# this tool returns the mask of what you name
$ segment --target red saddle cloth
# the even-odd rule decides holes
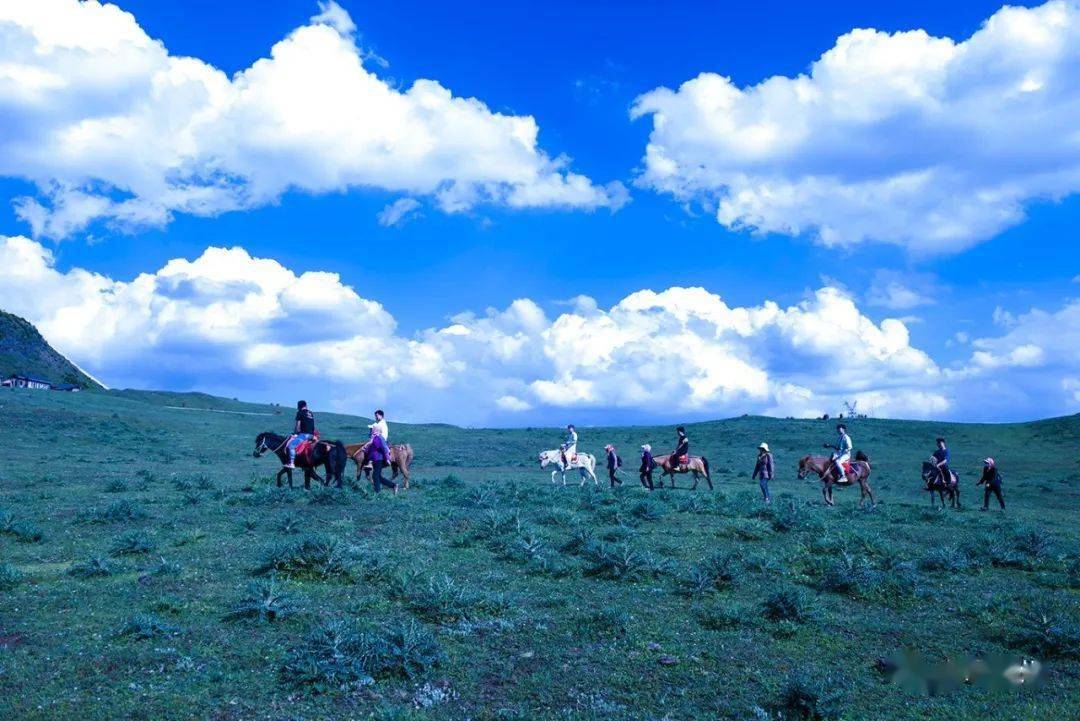
[[[842,464],[845,474],[846,474],[855,472],[855,468],[850,461],[846,461]]]
[[[312,450],[319,441],[317,438],[312,440],[303,440],[297,447],[295,451],[296,460],[306,465],[311,465],[311,454]]]
[[[683,455],[676,458],[678,465],[687,465],[689,462],[689,455]]]

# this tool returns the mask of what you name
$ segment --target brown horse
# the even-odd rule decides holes
[[[868,481],[871,469],[868,457],[859,451],[856,455],[857,461],[850,463],[851,471],[845,474],[844,479],[835,479],[836,472],[831,457],[807,455],[800,459],[798,465],[798,479],[804,479],[811,472],[816,473],[823,482],[823,496],[827,504],[831,506],[835,505],[832,495],[832,486],[858,483],[861,491],[859,506],[862,507],[865,498],[869,497],[872,507],[876,505]]]
[[[675,489],[675,474],[693,473],[693,485],[690,490],[696,490],[700,478],[704,476],[710,490],[713,490],[709,468],[709,464],[706,457],[690,456],[687,464],[683,466],[673,463],[672,454],[654,456],[654,460],[662,470],[660,478],[660,486],[663,487],[663,479],[665,475],[670,476],[670,487]]]
[[[936,465],[928,461],[923,461],[921,476],[929,493],[932,506],[935,506],[934,495],[935,491],[940,498],[942,507],[945,507],[945,494],[949,496],[951,508],[960,508],[960,488],[957,474],[950,469],[951,482],[948,484],[944,483]]]
[[[395,480],[400,470],[404,480],[404,488],[409,489],[410,469],[414,459],[413,449],[410,444],[395,444],[390,446],[390,452],[392,475],[390,481]],[[356,463],[356,480],[359,481],[362,473],[370,481],[373,466],[369,463],[363,464],[364,452],[369,442],[345,445],[346,455]]]

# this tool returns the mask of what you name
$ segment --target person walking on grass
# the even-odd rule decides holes
[[[773,457],[770,451],[767,443],[763,442],[758,446],[758,454],[754,471],[753,470],[752,479],[758,479],[760,488],[762,492],[765,504],[771,504],[771,499],[768,484],[773,477]]]
[[[996,497],[1000,505],[1001,510],[1005,511],[1005,505],[1002,493],[1002,477],[993,458],[985,458],[981,477],[976,485],[984,485],[984,501],[981,511],[987,511],[990,498],[992,493]]]
[[[392,489],[395,495],[398,493],[398,484],[383,477],[383,469],[389,464],[390,456],[390,450],[381,434],[381,429],[377,427],[372,427],[372,438],[366,453],[366,461],[372,463],[374,492],[379,492],[383,486]]]
[[[653,473],[657,465],[652,455],[650,444],[645,444],[641,446],[642,453],[641,456],[641,464],[639,470],[639,478],[642,485],[650,491],[654,490]]]
[[[615,475],[621,466],[622,462],[612,444],[609,444],[604,447],[607,455],[607,466],[609,477],[610,487],[613,488],[617,485],[621,485],[622,481]]]

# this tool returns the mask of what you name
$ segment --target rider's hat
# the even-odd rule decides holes
[[[641,446],[641,449],[648,452],[651,452],[651,445],[649,444],[645,444]]]
[[[605,446],[605,450],[608,451],[614,450],[614,446],[612,444],[608,444]]]
[[[995,466],[995,462],[993,458],[987,457],[989,458],[984,459],[984,465],[990,466],[991,467]]]
[[[767,443],[763,442],[757,447],[767,452],[769,452],[769,447]]]

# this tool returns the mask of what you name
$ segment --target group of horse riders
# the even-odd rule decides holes
[[[372,469],[372,480],[376,493],[384,487],[389,488],[396,494],[399,489],[396,482],[384,478],[383,471],[391,462],[391,450],[388,442],[389,430],[382,408],[374,411],[374,422],[368,425],[369,431],[369,441],[360,449],[363,456],[358,465],[364,466],[371,463]],[[293,432],[286,444],[288,461],[283,466],[287,469],[294,469],[297,450],[305,441],[317,442],[318,438],[313,411],[309,409],[306,401],[300,400],[297,404],[297,410]]]
[[[679,425],[676,429],[677,436],[676,447],[670,456],[672,468],[676,472],[685,472],[690,461],[690,442],[684,427]],[[641,446],[641,463],[639,469],[639,479],[642,485],[651,491],[655,488],[653,475],[658,465],[652,453],[651,445],[647,443]],[[567,427],[567,435],[560,447],[561,462],[565,468],[571,468],[577,459],[578,434],[574,425],[570,423]],[[622,483],[617,474],[622,465],[622,461],[613,444],[606,444],[605,449],[607,460],[607,467],[610,485],[613,487]]]
[[[854,445],[845,423],[836,425],[837,439],[832,443],[825,443],[824,447],[831,450],[830,465],[833,480],[845,479],[851,469],[850,464]],[[935,471],[926,481],[928,491],[938,487],[948,487],[954,482],[950,464],[950,453],[944,437],[937,437],[935,450],[928,461]],[[993,458],[987,457],[983,462],[982,473],[977,485],[984,486],[983,511],[987,510],[991,495],[995,496],[1003,511],[1005,507],[1001,488],[1002,478]],[[751,479],[759,481],[764,503],[772,503],[768,485],[774,474],[773,456],[766,441],[758,445],[758,454]],[[639,468],[639,480],[648,490],[654,490],[653,473],[657,467],[649,443],[641,446],[641,464]],[[676,448],[670,457],[676,471],[684,471],[690,457],[689,439],[683,426],[678,426]],[[560,447],[562,464],[569,469],[577,457],[578,432],[573,424],[567,426],[567,437]],[[607,456],[607,467],[611,488],[622,483],[617,474],[623,463],[612,443],[605,446]]]

